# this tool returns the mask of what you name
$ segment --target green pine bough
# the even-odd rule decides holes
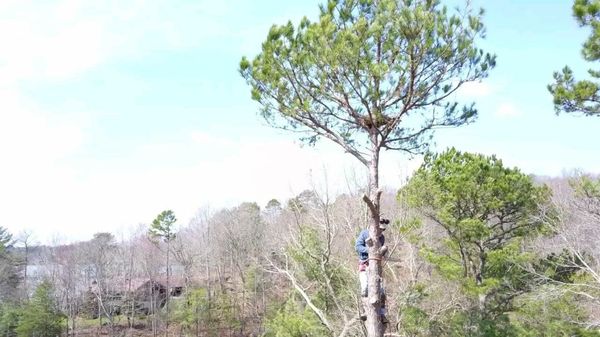
[[[588,74],[592,79],[576,80],[572,70],[566,65],[561,71],[554,73],[554,83],[548,85],[548,89],[553,96],[554,107],[557,114],[561,112],[569,113],[582,114],[588,116],[600,116],[600,87],[598,81],[600,77],[600,71],[589,69]],[[582,46],[582,55],[584,59],[589,62],[595,62],[600,60],[600,0],[575,0],[573,6],[573,13],[580,26],[591,29],[591,34]]]

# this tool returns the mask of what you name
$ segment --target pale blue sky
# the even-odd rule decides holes
[[[199,208],[230,206],[243,201],[256,201],[263,205],[270,198],[284,199],[300,192],[313,180],[323,184],[325,167],[332,191],[344,191],[348,176],[364,176],[355,162],[327,142],[315,148],[300,148],[293,136],[268,128],[257,115],[257,106],[250,100],[249,89],[236,70],[241,56],[257,53],[270,25],[316,15],[318,1],[253,1],[249,0],[211,1],[55,1],[4,1],[0,3],[0,115],[0,154],[4,159],[0,171],[0,225],[15,233],[29,228],[40,241],[84,239],[99,231],[127,232],[140,223],[149,223],[162,209],[173,209],[184,226]],[[518,166],[528,173],[555,175],[574,168],[600,173],[600,153],[597,149],[600,119],[555,115],[546,86],[552,80],[552,72],[570,63],[582,76],[588,66],[581,61],[579,48],[587,34],[571,17],[570,0],[500,0],[475,3],[485,7],[488,36],[481,45],[498,56],[498,66],[484,82],[465,89],[462,96],[476,102],[480,112],[479,121],[469,126],[437,133],[437,149],[455,146],[460,149],[498,155],[509,165]],[[382,163],[383,182],[394,188],[418,162],[395,154]]]

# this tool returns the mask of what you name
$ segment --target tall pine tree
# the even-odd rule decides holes
[[[330,0],[321,6],[319,19],[313,23],[305,17],[296,28],[291,22],[281,26],[274,25],[269,32],[260,54],[251,60],[244,57],[240,64],[240,72],[251,87],[252,98],[259,103],[263,117],[274,126],[302,133],[304,140],[313,145],[320,137],[333,141],[358,160],[369,170],[369,190],[363,199],[368,206],[370,217],[368,225],[370,238],[380,237],[380,211],[379,166],[381,150],[397,150],[409,153],[420,153],[427,148],[434,128],[458,126],[474,121],[477,112],[473,105],[462,106],[452,100],[453,95],[464,83],[482,80],[495,65],[495,57],[478,48],[476,42],[485,32],[481,19],[482,11],[474,13],[467,7],[464,11],[450,12],[436,0]],[[372,240],[373,244],[369,247],[369,299],[365,302],[368,336],[383,336],[385,324],[380,315],[382,307],[382,269],[379,240]]]

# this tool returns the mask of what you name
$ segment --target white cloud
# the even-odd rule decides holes
[[[493,92],[493,88],[488,82],[476,81],[472,81],[463,84],[458,90],[457,93],[459,96],[471,99],[474,98],[479,98],[489,96]]]
[[[213,146],[224,147],[234,146],[238,144],[231,139],[226,138],[221,135],[217,135],[202,131],[193,131],[190,135],[190,139],[194,144],[202,146],[208,146],[215,147]]]
[[[40,163],[49,164],[66,157],[78,150],[84,141],[83,131],[85,122],[81,120],[71,120],[69,115],[55,115],[45,112],[21,96],[18,92],[0,88],[0,101],[2,105],[0,112],[0,155],[4,158],[13,159],[6,162],[0,168],[12,167],[23,168],[27,166],[38,167]]]
[[[106,58],[109,51],[110,33],[104,29],[103,23],[92,17],[69,15],[68,11],[78,10],[74,8],[65,8],[68,1],[63,1],[54,7],[24,2],[14,6],[0,16],[0,30],[12,33],[0,35],[0,42],[3,46],[3,52],[0,56],[0,74],[5,82],[15,82],[23,79],[40,78],[58,79],[77,74],[98,64]]]
[[[227,6],[214,6],[214,2],[206,0],[189,3],[178,3],[171,1],[85,1],[64,0],[53,2],[18,1],[2,3],[0,18],[0,44],[3,48],[0,58],[0,78],[3,84],[26,79],[61,80],[80,74],[114,58],[125,57],[134,57],[140,52],[183,48],[195,46],[208,38],[213,38],[231,33],[233,29],[221,20],[226,14]]]
[[[502,118],[512,118],[517,117],[521,115],[521,111],[513,104],[509,102],[505,102],[500,104],[497,108],[495,112],[495,116]]]
[[[53,115],[40,110],[16,92],[0,88],[0,101],[2,105],[0,112],[0,157],[2,161],[0,168],[0,204],[5,211],[0,226],[8,227],[15,234],[25,228],[40,229],[47,234],[48,226],[52,219],[63,219],[72,205],[68,203],[61,204],[64,195],[70,195],[72,191],[74,172],[62,162],[79,151],[85,140],[86,120],[73,120],[65,115]]]

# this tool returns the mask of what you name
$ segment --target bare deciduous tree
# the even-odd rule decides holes
[[[536,244],[539,251],[554,257],[563,252],[568,253],[564,258],[547,260],[555,268],[573,271],[580,275],[575,282],[569,282],[543,273],[530,268],[541,280],[555,286],[547,289],[549,296],[556,296],[551,292],[568,292],[578,295],[582,304],[587,308],[590,315],[590,321],[581,323],[589,327],[600,327],[600,252],[597,245],[600,240],[600,179],[580,173],[576,173],[566,177],[549,181],[554,193],[553,198],[554,205],[558,212],[556,217],[553,221],[555,236],[547,240],[540,240]]]

